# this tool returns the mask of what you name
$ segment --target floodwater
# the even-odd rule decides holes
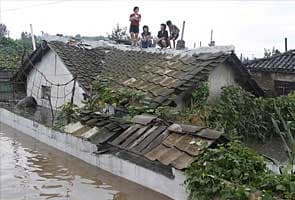
[[[47,199],[58,200],[171,200],[165,196],[116,176],[92,166],[71,156],[46,145],[3,124],[0,124],[0,200],[43,200]]]

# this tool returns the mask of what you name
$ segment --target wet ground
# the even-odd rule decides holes
[[[99,169],[46,145],[3,124],[0,124],[0,200],[43,200],[47,199],[60,200],[169,200],[169,198],[143,187]]]

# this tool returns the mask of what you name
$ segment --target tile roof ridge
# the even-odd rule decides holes
[[[292,54],[290,55],[294,54],[295,56],[295,49],[291,49],[293,50],[290,50],[286,52],[281,53],[273,55],[273,56],[266,58],[268,57],[264,58],[259,58],[255,60],[252,60],[245,64],[245,65],[249,65],[254,64],[256,63],[265,61],[274,59],[278,57],[289,55]]]

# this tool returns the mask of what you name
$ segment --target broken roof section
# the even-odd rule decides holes
[[[90,141],[98,146],[98,154],[113,154],[120,157],[124,154],[124,158],[129,160],[129,158],[136,156],[137,159],[133,161],[144,166],[152,166],[154,164],[163,168],[170,168],[172,167],[179,170],[182,170],[190,166],[198,157],[202,153],[213,144],[215,144],[221,137],[222,133],[205,127],[198,126],[177,124],[165,121],[155,116],[149,115],[139,115],[134,117],[131,124],[112,117],[107,117],[92,113],[87,113],[82,115],[81,121],[65,126],[65,131],[79,137],[81,137]]]
[[[192,56],[190,55],[183,56],[177,55],[171,55],[155,53],[149,53],[145,51],[134,51],[132,50],[126,51],[115,49],[106,52],[105,58],[105,62],[102,69],[100,79],[105,80],[109,80],[111,89],[129,88],[140,91],[144,93],[146,102],[149,102],[150,107],[167,106],[176,105],[177,97],[189,91],[196,89],[201,82],[207,81],[210,74],[213,70],[223,64],[227,64],[233,68],[239,78],[236,79],[247,89],[253,92],[258,96],[263,95],[263,92],[252,78],[236,56],[234,54],[221,52],[200,54]]]
[[[247,64],[246,65],[247,69],[251,70],[252,71],[273,72],[288,73],[295,73],[295,50],[291,50],[289,51],[281,54],[275,55],[269,58],[258,59],[253,61],[251,61]]]
[[[258,96],[263,95],[263,92],[242,65],[237,57],[232,53],[225,52],[203,53],[195,55],[187,54],[176,55],[158,52],[154,53],[143,50],[133,49],[123,50],[112,47],[101,46],[97,48],[89,49],[81,48],[57,41],[45,42],[26,59],[19,73],[23,80],[35,64],[41,61],[43,56],[51,49],[59,56],[65,65],[74,76],[76,76],[79,83],[86,93],[90,94],[92,81],[98,78],[101,80],[109,80],[111,89],[129,88],[143,92],[145,95],[145,101],[153,108],[160,106],[177,105],[176,100],[180,95],[194,90],[202,82],[208,80],[209,75],[214,69],[222,64],[229,64],[238,75],[237,81],[241,82],[244,87],[254,93]]]

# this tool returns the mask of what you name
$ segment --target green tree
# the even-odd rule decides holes
[[[8,33],[7,26],[4,24],[0,23],[0,40],[3,36],[4,38]]]

